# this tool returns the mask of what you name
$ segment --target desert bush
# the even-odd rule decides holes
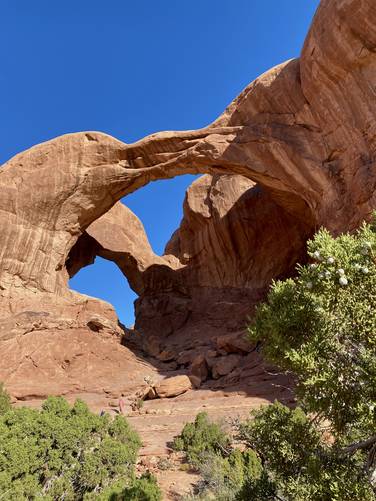
[[[161,458],[160,458],[157,464],[158,469],[162,471],[164,471],[169,470],[173,468],[173,464],[171,460],[169,458],[163,457]]]
[[[126,489],[120,497],[116,498],[116,501],[159,501],[162,499],[161,492],[156,481],[155,477],[148,473],[139,478],[135,480],[133,484],[130,488]]]
[[[349,455],[341,442],[333,442],[334,437],[330,440],[316,421],[306,414],[301,408],[291,409],[277,402],[254,413],[252,417],[240,426],[240,433],[247,446],[256,452],[262,461],[263,471],[270,495],[270,499],[278,499],[272,495],[282,499],[298,501],[370,501],[376,499],[365,470],[365,455],[361,450]],[[242,494],[246,497],[238,496],[240,500],[264,498],[255,496],[255,484],[246,482]]]
[[[266,303],[259,307],[250,330],[250,340],[262,342],[263,352],[268,359],[296,376],[297,409],[291,410],[279,404],[260,410],[243,428],[242,432],[250,447],[258,452],[269,478],[274,480],[276,490],[282,499],[303,500],[375,500],[376,476],[376,268],[375,262],[376,238],[376,223],[364,224],[355,234],[344,234],[335,239],[323,228],[308,244],[308,252],[312,263],[298,267],[296,278],[273,283]]]
[[[11,407],[11,400],[9,395],[6,391],[3,384],[4,383],[0,383],[0,415],[5,413],[9,411]]]
[[[202,477],[202,481],[197,486],[197,492],[195,498],[205,500],[228,501],[236,499],[237,494],[245,483],[253,482],[257,483],[262,476],[262,467],[258,456],[250,449],[243,452],[231,446],[231,437],[225,432],[220,424],[210,421],[206,413],[199,413],[193,423],[186,424],[181,433],[174,441],[175,448],[185,452],[189,461],[198,469]]]
[[[139,478],[134,478],[132,482],[124,489],[124,482],[119,482],[106,489],[99,495],[89,496],[85,497],[85,501],[92,499],[96,501],[161,501],[162,495],[155,477],[149,473],[145,473]]]
[[[204,457],[199,468],[202,477],[202,481],[199,487],[200,492],[208,494],[211,493],[217,501],[229,501],[237,498],[242,487],[247,483],[252,482],[257,483],[262,475],[262,468],[261,463],[254,451],[250,449],[242,452],[238,449],[233,449],[230,454],[224,457],[218,453],[211,453]]]
[[[111,419],[109,415],[98,416],[90,412],[86,404],[79,400],[71,408],[62,397],[50,397],[44,402],[41,410],[22,407],[12,409],[3,404],[0,419],[0,498],[12,500],[35,499],[57,500],[108,499],[135,499],[153,501],[160,499],[160,493],[155,481],[151,476],[135,479],[134,468],[140,444],[140,438],[130,427],[125,418],[121,416]],[[1,395],[1,402],[8,402],[7,398]]]
[[[135,406],[137,410],[141,410],[143,408],[144,404],[144,400],[142,398],[138,398],[135,403]]]
[[[364,224],[355,235],[345,234],[335,239],[325,230],[320,230],[314,239],[308,243],[308,250],[313,262],[298,269],[298,278],[274,283],[269,294],[267,302],[258,308],[255,320],[250,329],[251,341],[263,341],[263,352],[268,359],[293,372],[297,377],[297,395],[301,404],[310,412],[318,412],[330,420],[335,430],[342,433],[361,426],[363,432],[375,430],[376,404],[376,269],[375,261],[376,234],[374,225]]]
[[[222,427],[218,424],[209,420],[207,413],[200,412],[193,423],[187,423],[184,427],[180,435],[176,437],[173,444],[173,448],[178,451],[184,451],[189,462],[195,466],[200,465],[207,454],[214,453],[222,454],[227,452],[231,442],[230,437],[224,432]]]

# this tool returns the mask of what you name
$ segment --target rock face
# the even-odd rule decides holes
[[[191,376],[197,377],[200,383],[205,382],[208,377],[208,368],[206,360],[204,356],[202,355],[197,355],[193,360],[191,366]]]
[[[305,240],[322,224],[334,233],[353,229],[376,208],[375,132],[376,10],[373,0],[322,0],[304,45],[301,57],[273,68],[252,82],[210,126],[196,131],[156,133],[130,146],[102,133],[88,132],[66,135],[31,148],[8,161],[0,171],[0,378],[19,399],[42,394],[47,381],[54,393],[104,391],[116,376],[106,373],[105,365],[116,366],[117,350],[124,352],[122,372],[132,374],[134,357],[119,341],[123,334],[110,305],[69,291],[68,278],[99,255],[116,262],[140,297],[136,305],[137,327],[143,336],[160,336],[163,349],[183,350],[188,339],[195,342],[238,331],[250,309],[264,293],[272,278],[290,274],[297,260],[304,259]],[[205,173],[187,192],[182,223],[167,246],[164,257],[154,255],[139,220],[118,200],[152,181],[187,173]],[[68,354],[63,349],[72,335],[78,337]],[[96,361],[80,354],[86,350],[96,354]],[[101,344],[116,346],[113,357]],[[87,339],[84,349],[78,340]],[[34,350],[43,353],[37,359]]]
[[[67,267],[70,277],[74,276],[82,267],[92,264],[97,256],[113,261],[117,264],[128,280],[132,288],[140,295],[144,292],[146,285],[145,272],[151,267],[156,266],[160,267],[171,266],[166,260],[158,256],[153,252],[141,222],[134,213],[123,204],[119,202],[100,218],[92,223],[79,238],[70,253],[67,263]],[[179,264],[176,259],[175,268]]]
[[[259,301],[265,292],[265,288],[273,278],[289,275],[294,269],[296,262],[304,260],[307,231],[289,215],[281,211],[265,191],[243,176],[233,175],[203,175],[188,188],[184,204],[184,217],[180,226],[166,247],[164,259],[170,261],[170,269],[166,265],[150,267],[144,274],[145,287],[136,304],[136,327],[143,333],[163,332],[166,336],[183,329],[187,323],[191,326],[198,323],[206,325],[199,330],[208,330],[209,326],[216,328],[225,326],[230,330],[243,328],[252,305]],[[176,261],[181,264],[177,268]]]
[[[214,379],[218,379],[219,377],[228,375],[237,367],[238,367],[241,360],[241,357],[237,355],[229,355],[218,358],[213,365],[212,370],[212,374]]]
[[[168,398],[175,397],[186,392],[192,388],[191,382],[188,376],[184,375],[180,375],[163,380],[155,389],[156,393],[159,398]]]
[[[104,302],[85,296],[76,295],[74,303],[72,298],[50,298],[46,295],[39,295],[35,301],[26,294],[23,300],[21,295],[16,304],[21,312],[16,314],[3,308],[0,320],[0,379],[5,382],[13,397],[22,400],[42,399],[52,394],[66,395],[83,394],[88,398],[97,395],[113,397],[132,392],[143,382],[145,375],[155,373],[154,368],[140,362],[135,353],[120,344],[124,333],[111,306]]]

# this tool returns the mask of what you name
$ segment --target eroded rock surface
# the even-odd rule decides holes
[[[153,335],[158,332],[166,336],[182,331],[182,337],[189,336],[187,329],[197,328],[204,333],[214,329],[224,332],[242,329],[255,303],[259,301],[273,278],[282,277],[292,273],[297,261],[305,260],[305,245],[309,232],[279,207],[263,189],[248,179],[238,175],[206,175],[199,178],[188,188],[184,203],[184,217],[180,226],[166,247],[164,259],[170,263],[150,266],[143,275],[145,285],[142,293],[136,303],[136,326],[144,335]]]
[[[164,379],[156,388],[156,393],[159,398],[168,398],[175,397],[186,392],[192,388],[191,382],[188,376],[184,375],[181,375],[173,377]]]
[[[192,360],[201,352],[211,372],[218,358],[227,356],[229,344],[217,348],[215,338],[240,331],[251,308],[263,295],[272,278],[290,274],[297,260],[304,259],[305,240],[322,224],[334,233],[355,228],[376,207],[375,116],[374,82],[376,78],[376,8],[372,0],[322,0],[299,58],[282,64],[261,75],[244,90],[212,125],[195,131],[157,133],[129,145],[97,131],[69,134],[31,148],[8,161],[0,171],[0,377],[14,396],[25,399],[53,393],[102,395],[110,388],[114,396],[130,393],[128,378],[137,373],[140,381],[152,369],[122,343],[137,347],[153,346],[156,370],[183,370],[178,360],[183,352]],[[187,191],[182,224],[167,246],[165,256],[154,255],[139,220],[118,200],[151,181],[187,173],[206,174]],[[110,305],[68,290],[68,278],[99,255],[117,262],[140,297],[136,307],[138,334],[125,333]],[[243,372],[251,364],[256,378],[261,362],[252,366],[254,354],[240,349],[235,355]],[[242,379],[237,367],[214,383],[222,385]],[[161,352],[177,352],[176,360],[157,360]]]

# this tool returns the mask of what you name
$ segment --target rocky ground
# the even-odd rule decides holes
[[[133,354],[132,379],[127,385],[128,391],[118,390],[124,386],[124,371],[114,371],[112,390],[107,392],[68,392],[65,397],[71,402],[79,397],[86,401],[94,412],[106,411],[114,415],[122,412],[140,435],[143,443],[138,466],[139,472],[149,470],[157,476],[166,500],[177,500],[185,493],[190,492],[200,477],[185,464],[182,456],[171,449],[171,441],[181,430],[186,422],[193,421],[198,412],[205,411],[214,419],[223,421],[229,428],[237,418],[247,417],[250,411],[277,398],[286,403],[293,403],[292,381],[286,376],[264,363],[259,352],[244,339],[245,332],[238,332],[198,342],[192,339],[183,343],[179,352],[165,349],[159,345],[154,344],[155,356],[147,355],[142,349],[135,332],[124,342],[129,346],[121,346],[127,356]],[[15,405],[40,406],[42,398],[14,399]]]

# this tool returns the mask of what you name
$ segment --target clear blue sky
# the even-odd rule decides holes
[[[216,118],[238,93],[257,76],[271,67],[298,55],[319,0],[0,0],[0,127],[1,137],[0,164],[17,153],[33,145],[65,133],[86,130],[104,131],[126,142],[132,142],[158,130],[195,129],[206,125]],[[154,249],[159,254],[180,221],[185,190],[193,176],[184,176],[151,184],[126,198],[125,202],[142,220]],[[114,265],[98,258],[93,266],[85,268],[71,281],[72,289],[110,301],[126,324],[133,323],[133,295],[123,277]]]

